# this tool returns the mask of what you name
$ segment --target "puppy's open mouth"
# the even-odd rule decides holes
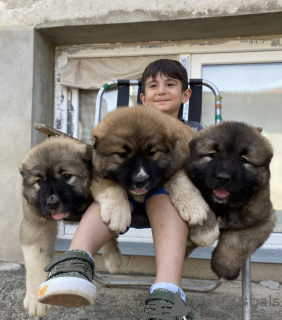
[[[213,192],[214,197],[220,200],[224,200],[229,198],[230,192],[226,190],[222,189],[214,189]]]

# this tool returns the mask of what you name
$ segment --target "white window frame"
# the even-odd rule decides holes
[[[179,60],[187,66],[189,77],[194,78],[201,78],[201,70],[203,64],[221,64],[240,63],[278,62],[282,61],[282,38],[274,38],[272,39],[263,39],[259,40],[253,39],[225,40],[219,40],[196,42],[179,42],[155,43],[119,45],[94,45],[66,47],[60,47],[56,48],[56,60],[55,77],[57,80],[55,84],[55,118],[60,112],[62,116],[62,131],[66,132],[67,107],[66,106],[67,100],[61,97],[67,97],[72,93],[72,101],[77,119],[78,124],[79,104],[79,90],[75,89],[62,87],[59,83],[60,76],[62,68],[67,62],[69,58],[85,58],[126,56],[157,55],[179,54]],[[152,236],[151,229],[130,229],[126,234],[119,237],[120,241],[124,241],[147,242],[152,243]],[[59,222],[58,239],[71,239],[76,229],[77,224]],[[272,234],[262,248],[282,249],[282,234],[278,233]],[[74,136],[77,137],[78,131],[78,126],[76,127]]]

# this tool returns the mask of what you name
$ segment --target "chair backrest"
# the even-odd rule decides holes
[[[202,96],[203,86],[210,88],[214,95],[215,99],[215,123],[217,124],[222,121],[221,110],[221,98],[220,93],[217,87],[212,83],[208,81],[201,79],[191,79],[187,82],[192,90],[192,95],[189,101],[189,106],[188,121],[193,121],[201,123],[202,109]],[[137,103],[141,104],[140,94],[142,91],[142,85],[141,80],[124,80],[114,80],[107,83],[100,89],[98,93],[96,102],[95,121],[95,127],[99,122],[101,117],[102,99],[104,93],[108,90],[115,87],[118,91],[117,100],[117,107],[120,107],[129,105],[129,94],[130,86],[138,86]],[[178,116],[179,120],[183,118],[183,105],[181,105]]]

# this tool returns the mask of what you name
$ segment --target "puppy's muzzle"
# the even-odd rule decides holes
[[[50,196],[47,199],[46,203],[47,207],[51,210],[55,210],[60,206],[60,202],[59,198],[55,195],[54,194]]]
[[[137,175],[132,177],[132,180],[134,185],[137,189],[141,189],[145,187],[148,183],[149,179],[149,175],[143,170],[140,170],[140,171]]]
[[[216,180],[221,183],[225,183],[224,184],[228,183],[231,179],[230,175],[226,173],[220,173],[216,175]]]

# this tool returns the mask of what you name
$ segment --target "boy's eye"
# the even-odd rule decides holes
[[[174,83],[168,83],[167,86],[170,86],[168,87],[173,86],[174,86]]]

